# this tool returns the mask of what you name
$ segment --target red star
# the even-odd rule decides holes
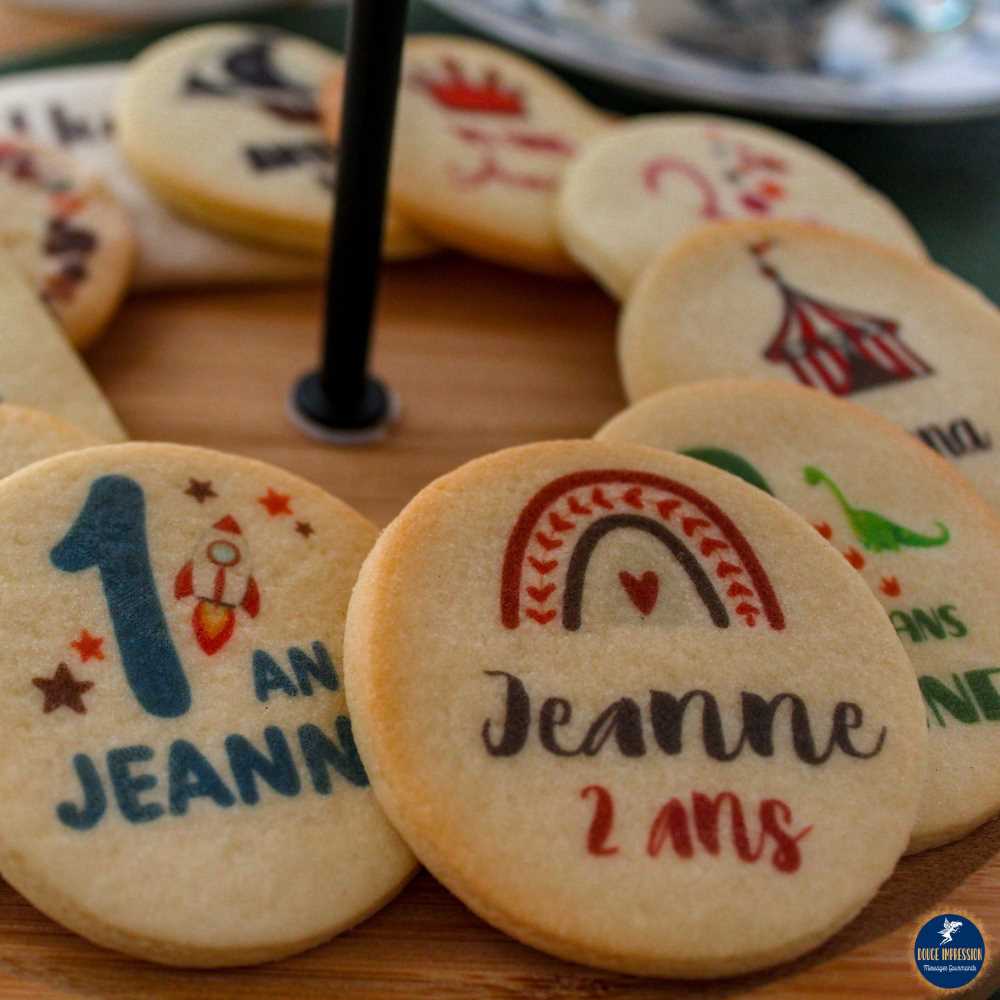
[[[63,706],[68,707],[78,714],[86,714],[86,708],[81,696],[95,685],[89,681],[77,681],[65,663],[60,663],[53,678],[36,677],[32,679],[32,684],[44,693],[43,713],[48,714]]]
[[[293,512],[289,506],[290,496],[276,492],[273,488],[268,488],[266,495],[257,499],[259,503],[264,506],[268,513],[272,517],[286,515],[291,515]]]
[[[309,522],[301,521],[296,521],[295,531],[305,538],[307,538],[314,534],[315,530]]]
[[[83,629],[78,639],[70,643],[71,647],[77,650],[82,662],[86,662],[93,658],[101,661],[105,659],[103,651],[104,638],[91,635],[87,630]]]

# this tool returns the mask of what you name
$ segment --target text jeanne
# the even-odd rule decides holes
[[[574,718],[573,704],[564,697],[546,697],[535,714],[526,685],[515,675],[502,671],[485,671],[487,676],[504,679],[505,687],[501,712],[484,720],[481,733],[486,752],[502,758],[520,753],[534,732],[541,748],[557,756],[595,756],[606,749],[628,757],[643,757],[651,746],[668,755],[677,755],[685,751],[684,719],[700,709],[700,735],[705,754],[718,761],[731,761],[748,751],[765,758],[775,755],[775,731],[781,717],[787,721],[790,749],[804,763],[820,766],[838,751],[851,758],[869,759],[880,753],[886,743],[887,728],[866,726],[863,708],[854,702],[838,701],[833,708],[828,725],[818,726],[802,696],[784,691],[771,697],[745,691],[740,693],[740,707],[736,720],[723,712],[715,695],[697,688],[680,695],[658,690],[649,691],[648,710],[645,714],[636,700],[623,696],[582,722]],[[689,727],[687,741],[698,731]]]

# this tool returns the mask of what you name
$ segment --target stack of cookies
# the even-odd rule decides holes
[[[0,578],[3,588],[0,874],[46,913],[94,941],[156,962],[203,966],[246,964],[297,953],[355,924],[392,899],[421,862],[481,917],[522,941],[567,959],[638,974],[698,978],[743,974],[805,954],[844,926],[871,900],[903,854],[954,842],[1000,812],[1000,620],[1000,464],[994,454],[1000,318],[985,298],[930,262],[914,230],[887,200],[826,155],[778,132],[729,118],[677,114],[614,122],[536,65],[480,41],[415,37],[405,54],[384,255],[413,258],[445,246],[553,276],[591,275],[623,303],[617,344],[629,407],[587,440],[542,442],[485,456],[429,484],[384,531],[308,482],[252,460],[171,444],[131,444],[56,324],[81,347],[108,321],[136,258],[143,288],[190,282],[209,257],[208,281],[316,275],[328,237],[342,81],[339,57],[306,40],[245,25],[214,25],[171,36],[98,84],[116,102],[117,140],[101,145],[115,183],[101,184],[66,156],[15,137],[0,147],[0,204],[16,203],[12,260],[0,260],[0,295],[7,309],[0,421]]]

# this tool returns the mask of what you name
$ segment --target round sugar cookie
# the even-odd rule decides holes
[[[94,446],[105,443],[102,439],[60,418],[36,409],[5,403],[0,406],[0,479],[30,464],[66,452]]]
[[[392,203],[418,227],[443,243],[480,257],[530,270],[561,275],[579,273],[565,251],[556,230],[555,202],[561,176],[580,144],[606,127],[609,120],[548,71],[497,46],[466,38],[430,35],[413,37],[405,46],[391,180]]]
[[[706,223],[720,220],[778,218],[832,225],[871,237],[919,257],[926,255],[918,235],[892,203],[837,160],[792,136],[742,120],[718,116],[676,115],[643,116],[620,124],[585,147],[567,170],[558,203],[558,224],[564,243],[573,257],[614,295],[624,299],[645,267],[663,250]]]
[[[638,283],[620,319],[618,353],[625,390],[632,401],[664,387],[721,377],[750,376],[808,386],[860,403],[906,428],[957,466],[987,500],[1000,510],[1000,398],[995,390],[1000,371],[1000,313],[978,291],[942,269],[854,236],[816,227],[770,222],[722,224],[707,228],[659,258]]]
[[[0,702],[0,873],[47,915],[100,944],[161,963],[198,966],[245,965],[299,952],[362,920],[393,896],[413,871],[413,857],[380,812],[355,745],[344,699],[341,648],[348,595],[377,530],[353,510],[306,481],[263,463],[191,447],[138,443],[93,448],[41,462],[0,482],[0,583],[4,596],[5,641],[0,660],[5,696]]]
[[[746,483],[690,459],[629,445],[567,440],[515,448],[473,462],[427,486],[385,531],[366,562],[351,600],[345,646],[348,697],[358,743],[380,802],[424,864],[478,914],[523,941],[568,959],[627,972],[685,977],[717,977],[761,968],[805,952],[841,927],[872,897],[906,846],[923,780],[926,727],[913,673],[891,625],[859,576],[806,522]]]
[[[0,139],[0,247],[11,255],[17,267],[56,317],[69,340],[81,349],[93,341],[111,318],[128,287],[134,255],[134,241],[127,213],[99,180],[77,166],[72,159],[61,151],[7,137]]]
[[[169,206],[206,226],[249,241],[315,254],[327,253],[337,157],[323,131],[318,92],[327,78],[339,71],[343,61],[337,54],[308,39],[261,25],[222,23],[182,30],[150,46],[131,64],[119,95],[118,128],[123,151],[143,180]],[[428,251],[431,246],[391,211],[386,222],[384,256],[414,256]]]
[[[925,704],[929,737],[927,780],[909,850],[914,851],[956,840],[1000,811],[1000,775],[993,764],[1000,753],[1000,624],[993,610],[1000,605],[1000,520],[953,467],[897,427],[857,405],[796,386],[742,379],[713,381],[664,391],[641,401],[612,420],[596,436],[606,442],[643,444],[682,452],[719,466],[771,493],[809,521],[857,571],[881,601],[914,667]]]

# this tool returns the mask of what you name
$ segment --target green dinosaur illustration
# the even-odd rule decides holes
[[[747,460],[733,452],[714,447],[703,447],[684,450],[680,453],[712,465],[740,478],[766,492],[773,495],[773,492],[763,475]]]
[[[808,465],[803,471],[806,483],[814,486],[823,483],[827,485],[843,510],[856,537],[866,549],[876,552],[898,550],[903,547],[930,547],[943,545],[949,541],[951,535],[946,525],[939,521],[935,522],[939,533],[933,536],[924,535],[906,528],[873,511],[859,509],[851,505],[834,481],[820,469]]]

